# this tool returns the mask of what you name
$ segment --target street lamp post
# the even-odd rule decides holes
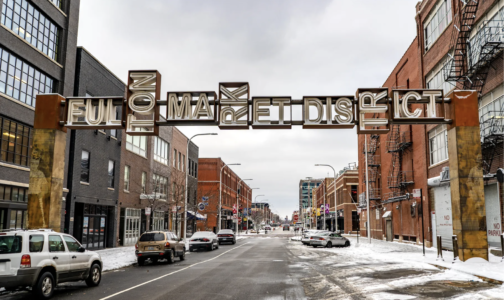
[[[236,195],[237,193],[236,210],[236,235],[238,235],[239,229],[239,209],[239,200],[240,194],[239,194],[241,182],[247,180],[254,180],[252,179],[241,179],[238,183],[237,188]]]
[[[331,165],[325,164],[315,164],[315,166],[324,166],[329,167],[333,170],[334,174],[334,179],[333,183],[334,187],[335,208],[335,231],[338,231],[338,221],[337,206],[337,202],[336,183],[336,174],[335,170]],[[324,230],[325,228],[325,207],[324,208]],[[325,204],[323,205],[325,206]]]
[[[187,217],[188,209],[187,211],[188,197],[188,186],[189,166],[189,146],[192,139],[198,136],[209,135],[219,135],[216,133],[204,133],[200,134],[197,134],[193,136],[189,139],[187,143],[186,154],[186,159],[185,164],[186,162],[185,170],[186,174],[185,179],[185,189],[184,210],[184,215],[185,213],[184,222],[184,242],[186,242],[187,226]]]
[[[256,189],[260,189],[258,188],[251,188],[249,189],[250,195],[250,196],[247,200],[247,217],[246,230],[246,234],[248,234],[248,226],[250,217],[248,203],[249,205],[249,201],[251,198],[252,194],[252,190]]]
[[[222,230],[221,229],[221,219],[222,201],[222,173],[223,169],[227,166],[234,165],[242,165],[239,163],[225,164],[224,162],[224,167],[223,165],[220,171],[220,177],[219,184],[220,182],[219,191],[219,197],[218,216],[218,231]]]

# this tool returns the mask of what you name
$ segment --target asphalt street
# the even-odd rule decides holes
[[[102,281],[99,287],[89,288],[82,282],[62,284],[57,288],[54,299],[136,299],[275,299],[446,299],[464,295],[471,297],[465,299],[496,299],[492,297],[485,297],[485,292],[496,288],[496,286],[468,279],[464,280],[453,280],[451,273],[418,263],[407,263],[390,259],[384,260],[360,255],[359,247],[352,238],[352,247],[327,249],[304,246],[298,241],[291,241],[292,232],[277,231],[268,234],[252,235],[240,240],[234,245],[221,245],[217,250],[188,253],[185,261],[176,260],[173,264],[162,262],[140,266],[136,265],[103,273]],[[0,300],[8,300],[32,299],[32,293],[23,291],[1,296]],[[384,245],[375,251],[395,252]],[[405,251],[416,251],[421,256],[420,248],[410,247]],[[470,295],[480,295],[475,298]]]

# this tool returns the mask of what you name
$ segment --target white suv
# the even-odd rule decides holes
[[[35,294],[46,299],[51,297],[57,284],[63,282],[85,280],[88,286],[98,286],[101,280],[102,259],[98,253],[85,250],[75,238],[70,235],[53,231],[49,229],[39,230],[20,230],[4,232],[0,232],[0,286],[9,290],[21,287],[30,287]]]

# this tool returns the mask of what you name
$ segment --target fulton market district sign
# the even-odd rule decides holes
[[[127,99],[113,97],[67,98],[65,102],[65,115],[62,125],[72,129],[125,129],[129,135],[157,135],[159,126],[210,125],[217,125],[222,129],[249,129],[249,125],[256,129],[289,129],[294,125],[301,125],[305,128],[321,129],[326,128],[352,128],[357,124],[359,133],[388,133],[391,122],[403,124],[450,123],[444,116],[444,99],[442,90],[393,90],[390,102],[388,88],[358,89],[355,97],[350,95],[344,96],[305,96],[300,100],[294,100],[290,97],[250,97],[250,87],[248,82],[231,82],[219,83],[218,94],[212,91],[167,92],[167,100],[161,100],[161,75],[156,71],[129,71]],[[292,105],[301,105],[303,109],[302,120],[292,120]],[[412,104],[425,104],[425,113],[423,108],[410,109]],[[117,106],[122,107],[123,113],[121,119],[116,115]],[[274,110],[276,115],[271,115]]]
[[[359,88],[355,95],[333,96],[306,96],[298,100],[288,97],[267,96],[250,97],[250,87],[248,82],[231,82],[219,83],[218,92],[202,91],[168,92],[166,100],[161,100],[161,75],[156,70],[146,71],[129,71],[126,97],[64,97],[54,94],[38,95],[35,114],[32,163],[39,162],[36,167],[31,167],[28,208],[29,228],[49,227],[59,231],[64,169],[64,158],[67,129],[124,129],[128,135],[157,136],[160,126],[218,126],[222,129],[278,129],[289,129],[295,124],[307,129],[342,128],[352,128],[357,125],[357,134],[384,134],[388,132],[391,124],[449,124],[448,141],[454,234],[458,236],[459,256],[462,261],[472,257],[488,258],[488,245],[484,226],[485,211],[482,172],[478,165],[478,158],[481,154],[477,94],[473,91],[455,91],[449,99],[444,99],[443,90],[393,90],[389,93],[388,88]],[[296,104],[302,107],[302,120],[294,120],[292,110]],[[122,115],[117,113],[120,106]]]

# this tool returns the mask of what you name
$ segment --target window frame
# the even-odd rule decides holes
[[[154,137],[154,160],[160,163],[168,166],[169,165],[170,157],[169,158],[170,150],[170,144],[166,141],[165,140],[158,137]],[[165,153],[160,153],[163,152]]]
[[[125,165],[124,178],[124,191],[128,191],[128,193],[130,189],[130,185],[131,167],[129,165]]]
[[[445,162],[449,160],[448,151],[448,143],[447,130],[446,125],[442,124],[437,126],[428,132],[429,148],[429,158],[430,166],[436,165]],[[444,138],[444,146],[440,145],[443,141]],[[438,151],[443,151],[443,148],[446,151],[442,153]],[[443,159],[443,154],[445,156]]]
[[[109,158],[108,167],[108,181],[107,183],[109,188],[114,188],[115,182],[115,161],[110,159]],[[111,163],[112,165],[112,171],[111,168]]]
[[[90,181],[90,158],[91,154],[90,151],[83,149],[81,153],[81,161],[80,178],[80,182],[89,183]],[[87,161],[87,178],[84,178],[86,180],[83,180],[83,172],[85,170],[83,166],[83,154],[86,153],[88,154]]]
[[[29,168],[31,160],[33,135],[33,128],[24,124],[0,115],[0,161]],[[9,145],[13,144],[13,146]]]
[[[67,252],[66,244],[65,243],[62,237],[60,236],[62,235],[48,235],[48,251],[51,252]],[[56,237],[60,238],[61,243],[64,245],[62,246],[66,249],[63,251],[51,251],[51,244],[50,246],[51,241],[51,237]]]
[[[78,249],[83,246],[76,240],[76,239],[71,236],[67,235],[63,235],[63,240],[67,250],[69,251],[67,252],[79,252]],[[75,251],[71,250],[70,246],[68,245],[67,238],[73,240],[73,242],[77,244],[79,246]]]
[[[453,11],[451,3],[451,0],[440,0],[428,16],[432,16],[429,21],[430,22],[425,22],[423,27],[424,33],[424,48],[426,52],[430,50],[432,46],[439,38],[442,34],[448,27],[451,23],[453,19]],[[431,37],[434,36],[434,38]]]
[[[126,134],[126,150],[127,150],[138,155],[142,157],[147,158],[148,142],[147,136],[136,136],[138,135],[133,136]],[[147,131],[146,129],[142,128],[141,131]]]

